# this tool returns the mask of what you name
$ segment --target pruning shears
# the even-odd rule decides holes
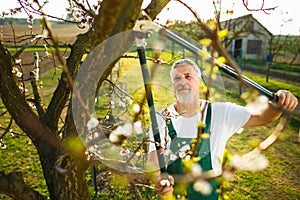
[[[142,32],[146,35],[150,35],[153,31],[165,37],[171,41],[188,50],[194,54],[199,55],[204,58],[213,60],[215,64],[219,67],[219,69],[231,77],[237,80],[238,80],[242,79],[246,84],[256,90],[260,93],[264,95],[270,100],[276,102],[278,101],[278,96],[277,96],[272,92],[257,83],[245,76],[240,74],[233,68],[221,62],[216,59],[211,57],[209,54],[193,44],[181,37],[167,29],[155,23],[150,20],[141,20],[137,21],[133,30],[136,31]]]
[[[160,148],[161,139],[159,134],[158,127],[156,119],[156,113],[154,109],[154,103],[152,95],[149,74],[146,63],[145,48],[146,43],[145,40],[152,35],[153,31],[175,43],[194,54],[206,59],[211,60],[219,67],[219,69],[231,77],[238,80],[243,79],[244,83],[256,90],[260,93],[266,96],[270,100],[276,102],[278,101],[278,97],[273,93],[245,76],[240,74],[235,70],[231,67],[223,63],[212,57],[206,52],[176,34],[165,28],[157,24],[150,20],[138,20],[135,25],[133,29],[136,36],[137,46],[137,50],[139,55],[140,63],[142,71],[148,104],[150,111],[151,124],[154,136],[160,169],[162,173],[166,173],[166,167],[164,158]]]

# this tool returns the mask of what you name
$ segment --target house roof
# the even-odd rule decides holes
[[[270,36],[273,36],[273,34],[264,26],[255,18],[254,18],[252,14],[248,14],[248,15],[241,16],[236,18],[234,18],[227,20],[221,22],[235,21],[238,20],[243,20],[251,18],[252,19],[258,23],[269,35],[270,33]]]

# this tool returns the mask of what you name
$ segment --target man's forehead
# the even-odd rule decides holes
[[[193,66],[186,64],[188,65],[184,65],[176,66],[174,69],[174,74],[196,74],[196,72]]]

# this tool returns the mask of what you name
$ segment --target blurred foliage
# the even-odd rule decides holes
[[[168,23],[166,25],[168,29],[175,32],[176,34],[188,36],[190,38],[196,41],[198,41],[206,37],[206,35],[204,31],[200,28],[196,21],[187,22],[178,20],[177,20],[176,21]]]

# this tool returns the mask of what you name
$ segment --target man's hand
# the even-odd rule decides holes
[[[157,193],[160,197],[160,198],[164,200],[168,200],[173,199],[173,192],[174,178],[172,176],[168,175],[167,177],[161,179],[155,184],[157,189],[158,189]]]
[[[298,101],[296,97],[290,92],[286,90],[278,90],[275,95],[278,96],[278,102],[274,103],[267,103],[266,101],[266,108],[258,111],[256,114],[256,112],[252,113],[251,117],[243,127],[244,128],[259,126],[265,125],[270,123],[278,119],[281,115],[284,110],[290,112],[294,110],[298,104]]]
[[[286,110],[290,112],[294,110],[296,107],[298,103],[298,101],[296,97],[290,92],[286,90],[280,90],[276,92],[276,96],[277,95],[279,99],[277,103],[281,106]]]

